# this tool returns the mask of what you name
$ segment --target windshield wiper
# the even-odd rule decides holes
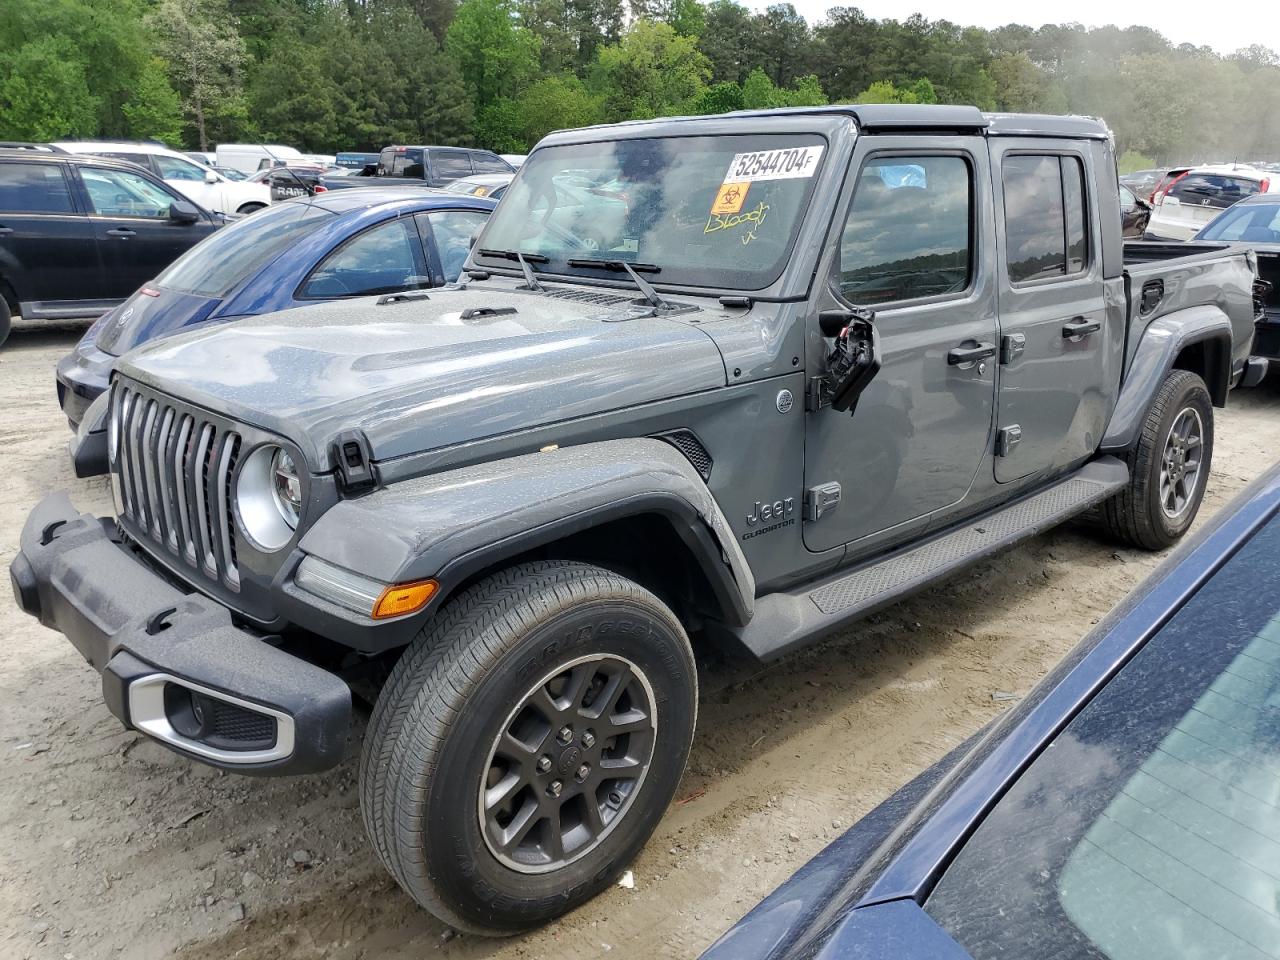
[[[665,301],[652,285],[641,276],[638,271],[657,273],[661,268],[655,264],[641,263],[634,264],[621,260],[602,260],[583,258],[574,258],[567,261],[569,267],[589,267],[627,273],[648,302],[657,310],[675,309],[675,305]]]
[[[478,255],[518,261],[524,275],[526,289],[533,291],[541,292],[545,290],[537,279],[530,263],[549,263],[548,257],[540,254],[532,253],[527,254],[519,251],[506,251],[490,249],[479,249]]]

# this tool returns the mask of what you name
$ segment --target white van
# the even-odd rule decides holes
[[[246,215],[271,204],[270,189],[266,185],[232,181],[216,171],[195,162],[182,153],[152,143],[123,141],[62,141],[53,145],[73,153],[101,156],[132,162],[148,169],[201,207],[218,213]]]
[[[301,152],[294,148],[281,145],[259,144],[219,144],[216,149],[216,166],[227,167],[251,175],[264,167],[303,162],[305,158]]]

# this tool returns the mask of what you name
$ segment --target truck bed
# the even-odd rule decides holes
[[[1126,359],[1126,370],[1143,332],[1151,323],[1171,313],[1201,307],[1219,310],[1229,317],[1233,331],[1232,366],[1233,377],[1239,374],[1249,356],[1254,334],[1253,282],[1255,278],[1252,250],[1241,244],[1198,241],[1184,242],[1159,242],[1129,241],[1124,244],[1124,268],[1129,315],[1129,341]]]

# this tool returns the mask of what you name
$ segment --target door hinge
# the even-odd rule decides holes
[[[831,404],[830,385],[829,379],[824,376],[810,377],[807,383],[805,392],[806,400],[805,409],[810,412],[816,412]]]
[[[1000,364],[1008,364],[1014,361],[1024,351],[1026,343],[1026,336],[1022,333],[1004,335],[1001,339]]]
[[[827,512],[838,507],[841,497],[841,483],[833,481],[821,484],[806,490],[804,496],[804,519],[810,521],[817,521]]]
[[[1022,430],[1020,425],[1015,424],[998,429],[995,452],[998,457],[1007,457],[1022,440]]]

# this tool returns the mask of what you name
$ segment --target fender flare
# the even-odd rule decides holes
[[[755,581],[727,521],[702,478],[678,450],[662,440],[637,438],[596,442],[469,466],[401,482],[333,506],[304,534],[298,546],[306,553],[389,584],[432,578],[441,582],[441,601],[473,574],[535,548],[619,518],[648,515],[667,520],[694,556],[711,585],[717,605],[726,621],[744,626],[754,611]]]
[[[1183,350],[1198,343],[1215,342],[1222,345],[1222,389],[1216,393],[1212,382],[1209,386],[1216,406],[1225,404],[1225,394],[1230,382],[1233,330],[1230,318],[1218,307],[1206,305],[1174,312],[1152,321],[1143,332],[1127,370],[1118,400],[1099,448],[1101,452],[1113,453],[1129,451],[1137,441],[1147,409]]]

